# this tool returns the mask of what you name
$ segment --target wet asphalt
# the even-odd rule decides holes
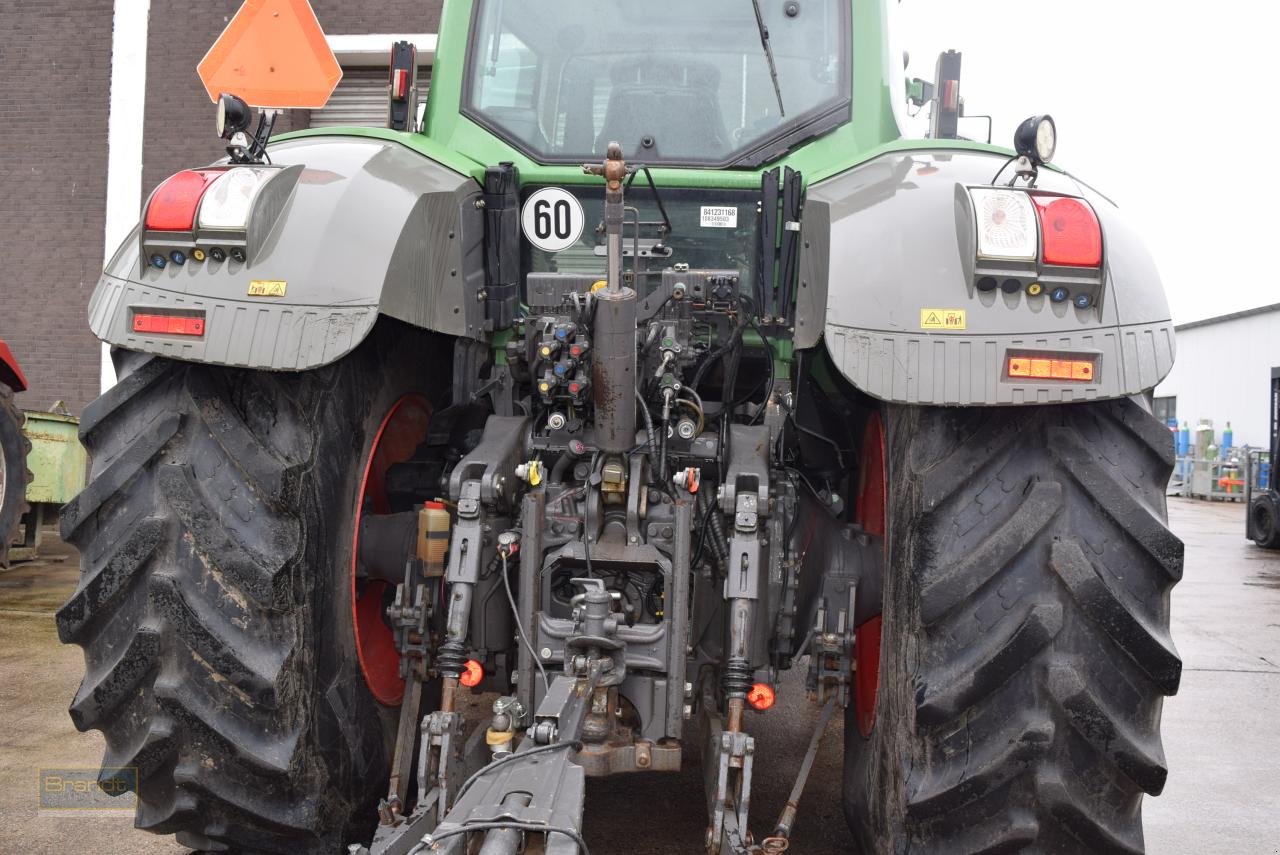
[[[1187,543],[1185,578],[1174,592],[1173,636],[1185,663],[1180,693],[1165,703],[1163,733],[1170,774],[1163,796],[1144,802],[1147,852],[1206,855],[1280,855],[1280,552],[1263,552],[1245,540],[1242,505],[1170,499],[1171,526]],[[74,588],[77,574],[74,550],[52,539],[43,560],[0,572],[0,853],[61,853],[89,851],[134,855],[186,852],[170,840],[134,830],[129,815],[63,815],[38,812],[37,773],[41,767],[96,767],[103,749],[98,733],[78,734],[65,712],[83,672],[80,650],[59,645],[52,614]],[[586,833],[593,855],[698,852],[706,824],[701,770],[695,761],[675,775],[646,774],[589,782]],[[752,808],[753,827],[759,837],[769,830],[784,804],[819,714],[802,693],[802,672],[789,674],[774,710],[748,720],[757,741],[757,767]],[[838,714],[830,725],[806,790],[790,852],[805,855],[828,855],[854,851],[839,808],[840,767],[843,726]]]

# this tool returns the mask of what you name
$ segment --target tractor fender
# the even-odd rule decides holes
[[[381,314],[452,336],[479,338],[484,334],[483,304],[475,299],[484,282],[482,198],[479,183],[392,140],[317,136],[279,142],[269,148],[271,163],[285,169],[263,189],[275,193],[261,227],[255,210],[246,263],[189,260],[158,269],[146,262],[140,224],[109,263],[90,301],[89,318],[94,335],[115,346],[189,361],[284,371],[306,370],[334,362],[361,344]],[[134,313],[155,310],[186,310],[204,317],[203,335],[181,336],[134,331]],[[264,290],[273,296],[251,296]]]
[[[28,386],[27,381],[16,359],[5,341],[0,340],[0,382],[7,385],[15,392],[21,392],[26,390]]]
[[[840,372],[859,389],[879,399],[896,403],[967,406],[1039,404],[1124,397],[1150,390],[1171,371],[1175,350],[1169,307],[1153,260],[1115,205],[1083,183],[1051,168],[1041,168],[1037,189],[1085,198],[1097,213],[1103,236],[1102,292],[1097,304],[1088,310],[1023,293],[977,292],[973,286],[975,247],[971,208],[964,188],[991,184],[1010,158],[986,150],[923,150],[889,152],[809,188],[802,231],[803,246],[797,320],[797,347],[814,347],[821,337]],[[1008,350],[1086,353],[1098,359],[1093,381],[1015,380],[1004,375]],[[924,330],[924,310],[964,311],[963,330]],[[1012,177],[1009,165],[1000,183]]]

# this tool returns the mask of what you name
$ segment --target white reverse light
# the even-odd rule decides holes
[[[988,259],[1035,261],[1038,253],[1038,226],[1033,204],[1026,193],[1011,190],[970,188],[977,227],[978,257]]]
[[[263,187],[280,170],[257,167],[235,167],[228,170],[211,184],[201,201],[198,218],[198,230],[246,232],[254,200]]]

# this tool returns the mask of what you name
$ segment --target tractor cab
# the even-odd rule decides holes
[[[692,4],[669,0],[640,5],[622,2],[513,3],[500,0],[477,0],[462,82],[462,114],[542,164],[571,164],[600,159],[610,141],[619,141],[625,158],[653,166],[757,167],[850,120],[850,8],[838,3],[762,2],[757,16],[752,3],[729,0]]]

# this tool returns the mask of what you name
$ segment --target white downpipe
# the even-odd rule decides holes
[[[108,124],[108,165],[104,241],[104,267],[137,223],[141,207],[147,54],[150,0],[114,0],[110,96]],[[101,355],[101,390],[105,392],[117,382],[108,347],[104,342]]]

